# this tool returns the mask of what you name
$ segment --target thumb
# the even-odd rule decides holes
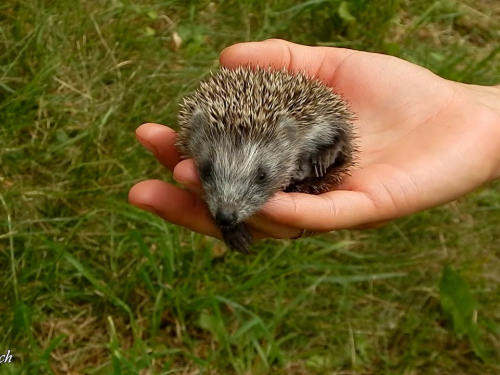
[[[221,65],[231,69],[237,68],[242,65],[249,65],[253,67],[260,67],[264,68],[271,67],[275,69],[279,69],[284,68],[290,71],[296,71],[305,72],[307,75],[316,77],[328,85],[332,84],[335,76],[335,72],[347,56],[356,52],[348,49],[325,47],[314,47],[301,45],[278,39],[271,39],[261,42],[249,42],[236,44],[225,49],[221,52],[220,59]]]
[[[300,229],[304,229],[312,231],[329,231],[359,227],[389,219],[383,212],[379,212],[376,202],[366,192],[339,190],[317,195],[312,195],[297,193],[286,193],[280,192],[264,205],[260,212],[264,215],[278,223]]]

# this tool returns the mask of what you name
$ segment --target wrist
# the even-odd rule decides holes
[[[485,87],[488,99],[487,104],[493,113],[491,124],[491,136],[496,138],[498,141],[498,146],[496,154],[496,164],[493,175],[491,180],[495,180],[500,179],[500,85],[496,85],[498,86]]]
[[[489,182],[500,179],[500,85],[494,86],[486,86],[459,84],[465,89],[463,98],[465,108],[471,108],[469,115],[475,120],[471,121],[471,125],[483,130],[484,132],[485,145],[489,145],[490,151],[488,161],[491,167],[489,175],[485,182]],[[478,147],[483,147],[483,145],[478,145]]]
[[[494,87],[486,87],[485,90],[486,93],[483,104],[487,106],[489,111],[491,111],[488,116],[491,137],[497,140],[497,146],[495,154],[495,165],[493,171],[492,177],[490,181],[500,179],[500,86],[496,86]]]

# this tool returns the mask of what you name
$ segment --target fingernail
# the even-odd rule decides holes
[[[135,206],[143,210],[154,213],[157,215],[159,215],[158,211],[156,211],[156,209],[151,206],[144,204],[131,203]]]
[[[201,186],[188,181],[184,181],[178,180],[176,178],[176,181],[182,185],[187,189],[193,192],[197,193],[201,193],[203,190]],[[175,176],[174,177],[175,179]]]
[[[153,145],[136,134],[136,137],[143,147],[147,149],[147,150],[151,152],[155,155],[159,152],[158,151]]]

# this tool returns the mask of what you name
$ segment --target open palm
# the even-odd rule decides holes
[[[498,99],[499,89],[463,85],[442,79],[425,69],[393,57],[344,49],[302,46],[279,40],[270,40],[264,42],[239,44],[226,49],[221,55],[221,64],[231,68],[243,65],[283,68],[293,71],[302,71],[321,80],[348,101],[358,118],[356,122],[359,149],[358,166],[337,190],[317,196],[295,193],[278,193],[249,222],[256,237],[292,238],[301,234],[303,229],[314,231],[329,231],[339,229],[372,226],[450,201],[497,177],[500,145],[500,113],[491,108]],[[200,196],[199,183],[192,160],[182,161],[174,147],[175,133],[168,128],[154,124],[144,124],[136,131],[140,142],[154,152],[159,161],[174,171],[174,178],[190,190],[186,190],[158,181],[144,181],[133,187],[130,193],[130,201],[138,206],[155,212],[167,220],[205,234],[220,237]]]

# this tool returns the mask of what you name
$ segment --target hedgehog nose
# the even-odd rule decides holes
[[[218,210],[215,216],[215,220],[218,225],[223,226],[231,226],[236,224],[237,222],[237,214],[234,210],[228,209],[222,209]]]

